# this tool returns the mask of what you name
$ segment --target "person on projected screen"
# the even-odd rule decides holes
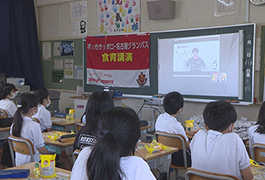
[[[198,56],[199,52],[198,48],[194,48],[192,51],[193,57],[192,57],[187,61],[186,66],[187,69],[190,69],[190,71],[200,71],[204,70],[206,65],[205,64],[203,60],[203,59]]]

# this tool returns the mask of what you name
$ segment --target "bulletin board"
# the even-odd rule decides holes
[[[69,39],[63,40],[61,39],[59,40],[40,41],[40,50],[41,54],[42,70],[44,81],[45,87],[49,89],[76,90],[76,86],[83,86],[83,75],[82,56],[83,54],[82,39]]]

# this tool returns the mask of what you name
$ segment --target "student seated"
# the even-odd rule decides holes
[[[165,113],[162,114],[158,116],[155,126],[155,130],[158,131],[175,134],[180,134],[185,137],[187,151],[186,149],[187,160],[187,164],[190,168],[191,164],[191,159],[189,149],[189,140],[186,134],[193,136],[196,132],[197,131],[185,131],[183,126],[181,124],[177,119],[177,117],[179,114],[183,109],[184,100],[181,94],[177,92],[169,92],[165,97],[163,101],[163,105],[164,107]],[[172,161],[171,163],[176,166],[184,166],[183,152],[184,151],[180,150],[177,152],[172,154]]]
[[[86,121],[86,123],[84,127],[79,131],[77,135],[73,146],[73,150],[77,149],[82,150],[83,147],[88,146],[94,145],[96,143],[96,139],[97,123],[99,116],[104,112],[113,107],[114,107],[113,99],[111,97],[108,92],[102,91],[95,91],[89,98],[86,105],[86,109],[84,117],[85,117]]]
[[[192,167],[199,170],[236,176],[240,179],[247,180],[252,180],[252,174],[250,168],[250,160],[248,155],[244,144],[241,138],[235,133],[233,133],[234,123],[237,119],[237,115],[235,110],[233,106],[228,102],[224,101],[215,101],[207,104],[203,112],[203,116],[206,130],[200,130],[196,133],[191,142],[190,147],[191,149]]]
[[[72,169],[71,180],[75,180],[79,179],[86,180],[101,180],[106,179],[111,180],[115,180],[119,179],[124,180],[155,180],[155,179],[147,163],[141,158],[134,155],[136,144],[140,136],[140,123],[139,118],[135,112],[131,108],[114,107],[103,114],[98,121],[98,129],[97,134],[98,140],[95,146],[92,149],[92,146],[86,147],[81,151]]]
[[[265,145],[265,103],[264,101],[260,108],[258,118],[258,120],[255,126],[250,127],[248,131],[249,141],[249,147],[251,147],[254,143],[258,143],[263,144]]]
[[[16,88],[13,84],[6,83],[0,87],[0,109],[2,109],[6,111],[8,115],[9,118],[14,116],[15,112],[16,112],[17,108],[15,104],[11,99],[14,99],[18,94],[19,93]]]
[[[51,101],[50,100],[49,94],[47,90],[43,89],[39,89],[35,91],[34,94],[37,95],[38,99],[39,99],[38,110],[37,114],[36,114],[31,117],[37,118],[39,120],[42,133],[43,132],[52,131],[52,127],[51,114],[46,108],[47,107],[49,107]]]
[[[19,107],[16,112],[14,116],[14,120],[10,130],[10,134],[14,135],[12,136],[20,137],[28,139],[33,142],[35,152],[34,157],[34,161],[39,163],[40,159],[39,154],[50,154],[47,150],[44,145],[44,140],[41,131],[40,124],[36,122],[31,119],[31,116],[37,113],[38,109],[38,99],[36,95],[31,93],[24,93],[20,95],[19,96],[17,102]],[[30,162],[30,155],[26,155],[19,153],[15,152],[15,162],[16,166],[26,164]]]

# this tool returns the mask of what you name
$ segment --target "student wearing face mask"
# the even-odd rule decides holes
[[[43,89],[39,89],[34,92],[34,93],[38,98],[38,110],[37,112],[33,112],[32,118],[37,118],[40,122],[41,132],[53,131],[52,130],[52,124],[51,117],[51,113],[46,109],[50,104],[51,103],[49,94],[47,90]],[[68,157],[66,156],[60,156],[60,162],[65,169],[70,170],[71,170],[72,166],[72,165]]]
[[[32,117],[36,118],[40,121],[41,131],[43,132],[52,131],[52,127],[51,114],[46,108],[50,105],[50,97],[48,91],[44,89],[39,89],[34,92],[34,94],[38,96],[39,101],[38,110],[37,114],[33,115]]]
[[[14,99],[18,94],[19,93],[15,86],[12,84],[6,83],[0,87],[0,109],[2,109],[6,111],[8,115],[9,118],[14,116],[15,112],[16,112],[17,108],[15,104],[11,99]]]
[[[39,154],[47,154],[49,153],[45,147],[44,144],[44,140],[41,132],[40,125],[32,120],[31,116],[38,111],[38,99],[36,95],[31,93],[24,93],[18,96],[18,108],[14,116],[14,120],[12,125],[11,126],[10,132],[13,136],[25,138],[29,139],[33,144],[35,152],[34,157],[34,161],[39,163],[40,159]],[[16,157],[15,162],[16,166],[22,165],[30,162],[30,155],[21,154],[16,152],[15,157]]]

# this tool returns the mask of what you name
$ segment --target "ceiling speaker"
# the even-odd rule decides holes
[[[148,10],[149,19],[157,20],[162,19],[174,19],[175,17],[175,2],[170,0],[163,0],[159,1],[153,1],[147,2],[147,6]]]

